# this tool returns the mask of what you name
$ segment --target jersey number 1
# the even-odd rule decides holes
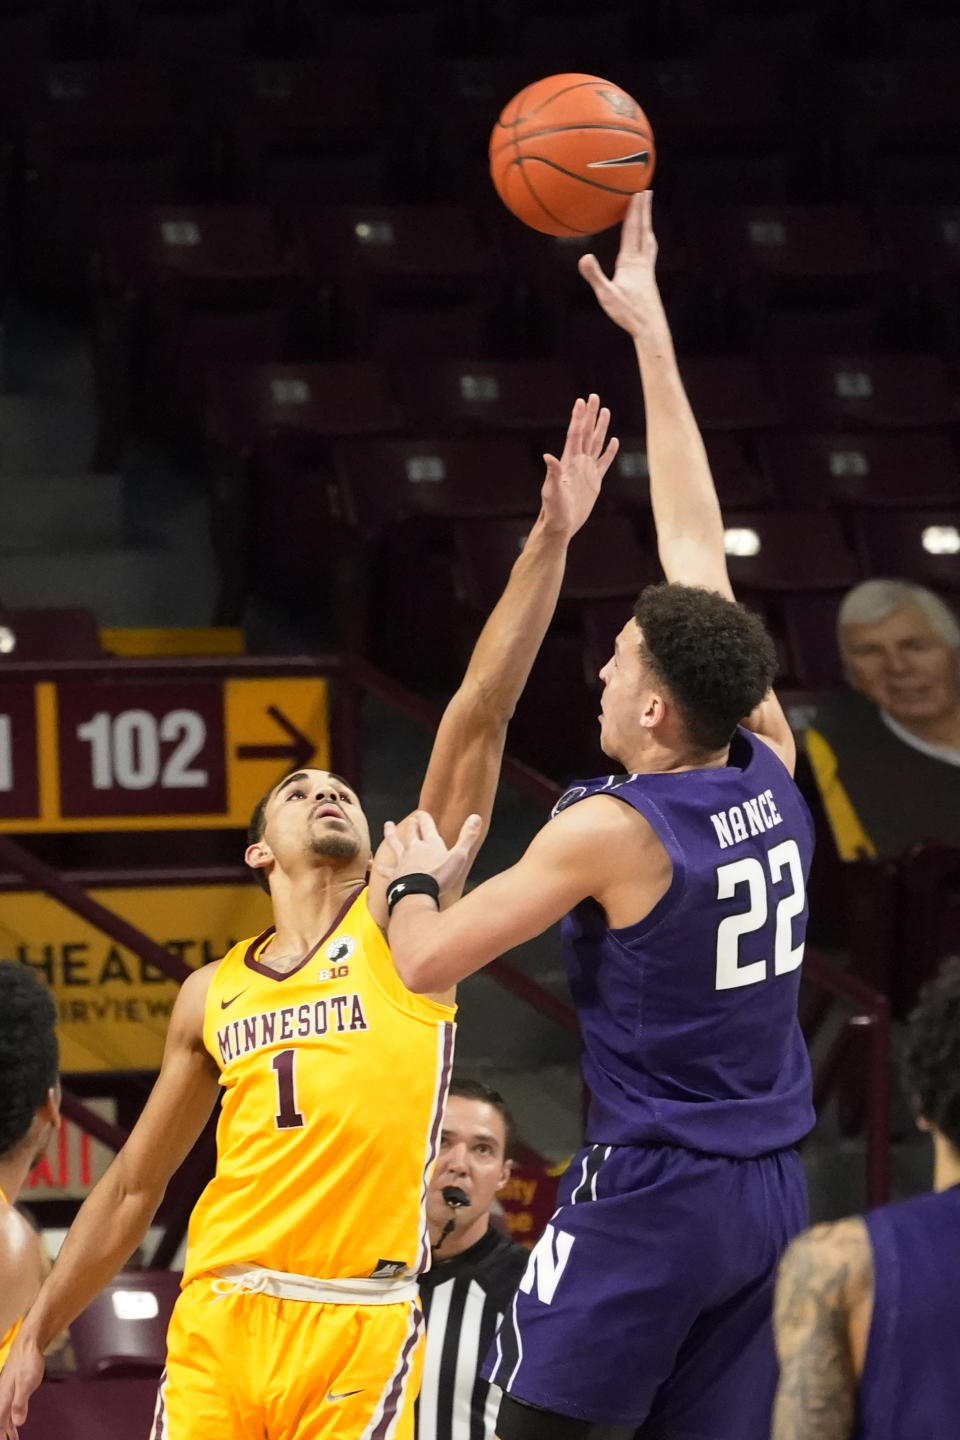
[[[296,1053],[292,1048],[274,1054],[271,1064],[277,1075],[278,1098],[275,1119],[276,1126],[281,1129],[298,1128],[304,1125],[304,1116],[297,1110],[295,1077],[294,1068]]]
[[[745,911],[725,917],[718,925],[716,959],[716,990],[722,990],[755,984],[767,979],[768,961],[762,958],[747,964],[740,965],[740,941],[742,936],[758,930],[766,924],[769,904],[767,875],[759,858],[748,856],[717,868],[717,899],[730,899],[741,885],[747,885],[749,904]],[[802,960],[804,946],[793,944],[793,920],[804,908],[805,890],[801,858],[796,841],[788,839],[770,849],[767,856],[771,884],[777,885],[787,870],[793,887],[776,905],[774,951],[774,974],[779,975],[796,969]]]

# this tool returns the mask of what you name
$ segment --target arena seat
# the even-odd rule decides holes
[[[221,365],[207,375],[206,433],[209,440],[222,449],[237,454],[249,453],[258,442],[269,446],[294,437],[329,439],[336,436],[380,433],[401,428],[399,412],[386,370],[371,361],[288,363],[253,365]]]
[[[856,557],[848,547],[839,520],[833,515],[815,511],[786,511],[730,510],[724,517],[727,541],[727,561],[731,582],[735,591],[784,591],[838,589],[854,584],[861,576]]]
[[[622,517],[595,514],[571,542],[560,599],[580,601],[622,596],[633,598],[645,581],[662,578],[654,560],[637,539],[631,526]],[[484,519],[458,522],[453,529],[460,592],[468,606],[482,614],[488,613],[498,598],[529,530],[529,521],[521,519]]]
[[[921,341],[953,360],[960,358],[960,205],[885,207],[883,217],[886,242],[902,273],[908,299],[908,319]]]
[[[950,55],[908,56],[893,50],[896,59],[886,56],[812,65],[806,79],[806,109],[817,118],[827,160],[825,178],[832,192],[885,210],[893,195],[897,203],[954,202],[960,123],[955,102],[955,62]],[[951,185],[949,166],[953,162]]]
[[[764,507],[770,500],[761,471],[748,457],[738,435],[717,430],[705,436],[705,446],[714,482],[722,507]],[[619,433],[620,449],[603,483],[600,502],[604,508],[621,509],[641,515],[646,525],[650,519],[649,472],[645,435],[641,434]],[[615,416],[610,429],[615,428]]]
[[[405,517],[419,518],[468,519],[484,516],[536,515],[543,472],[520,437],[506,435],[466,439],[336,440],[331,453],[339,496],[339,517],[367,538],[380,537],[392,524]]]
[[[785,593],[780,599],[780,607],[783,618],[784,636],[789,659],[790,672],[797,686],[810,691],[822,691],[839,685],[843,678],[843,670],[836,642],[836,615],[845,590]]]
[[[758,440],[758,451],[769,486],[783,503],[790,506],[910,506],[960,503],[960,468],[948,431],[926,430],[914,432],[798,433],[765,435]]]
[[[385,371],[371,361],[217,366],[206,377],[205,427],[215,473],[212,532],[218,553],[220,590],[216,609],[217,623],[236,623],[255,573],[263,587],[295,603],[307,603],[318,598],[317,537],[328,532],[333,518],[329,485],[330,441],[339,436],[380,434],[403,428]],[[322,572],[329,587],[335,579],[329,566]]]
[[[195,434],[199,432],[203,372],[217,362],[284,358],[293,347],[294,324],[304,308],[305,286],[297,265],[287,256],[268,209],[252,205],[223,206],[153,206],[112,212],[102,222],[99,253],[95,365],[99,410],[97,468],[114,469],[131,419],[169,434]]]
[[[209,90],[213,109],[209,120],[224,153],[225,181],[235,197],[298,206],[308,203],[389,203],[396,176],[409,171],[409,150],[405,156],[405,109],[392,102],[387,78],[376,65],[348,59],[242,61],[220,67]]]
[[[854,517],[855,544],[866,574],[878,576],[890,576],[914,580],[936,589],[960,591],[960,505],[952,509],[908,510],[858,510]]]
[[[293,217],[298,248],[343,344],[358,352],[405,353],[454,357],[471,352],[471,340],[483,335],[486,310],[497,289],[495,257],[479,233],[472,213],[467,207],[450,205],[395,206],[307,207]]]
[[[0,609],[0,666],[4,661],[78,659],[98,659],[103,653],[96,616],[91,611],[80,608],[56,609]]]
[[[454,434],[482,430],[517,430],[549,432],[555,445],[561,443],[577,391],[575,379],[569,368],[556,360],[465,360],[412,362],[392,370],[393,381],[410,427]]]
[[[779,403],[768,387],[764,371],[756,360],[747,355],[724,355],[720,356],[683,356],[680,360],[680,370],[691,406],[700,427],[704,430],[750,431],[775,427],[782,420],[782,411]]]
[[[948,388],[945,366],[938,356],[918,354],[874,354],[850,355],[779,355],[774,366],[781,401],[790,421],[807,429],[823,426],[855,430],[861,426],[896,428],[949,425],[957,420],[959,410]]]
[[[728,203],[731,195],[762,203],[811,198],[818,192],[820,154],[808,131],[796,123],[798,100],[794,69],[768,59],[739,55],[735,57],[675,58],[624,65],[623,86],[642,98],[658,139],[658,172],[655,182],[659,192],[692,212],[703,204]]]
[[[167,1325],[179,1291],[180,1274],[172,1271],[122,1272],[110,1282],[70,1325],[70,1337],[75,1356],[78,1375],[84,1378],[160,1375],[164,1367]]]
[[[128,1440],[134,1436],[145,1436],[149,1433],[156,1402],[157,1383],[155,1378],[139,1379],[133,1378],[86,1380],[73,1378],[63,1381],[46,1380],[32,1396],[28,1418],[19,1429],[21,1440],[82,1440],[95,1436],[100,1440]]]
[[[189,200],[208,151],[201,122],[172,76],[143,62],[120,60],[46,64],[17,76],[25,179],[21,220],[21,247],[27,273],[61,289],[85,289],[89,281],[90,259],[101,209],[112,204]]]
[[[851,205],[719,206],[698,219],[693,230],[699,263],[729,274],[738,274],[754,284],[760,279],[784,285],[788,283],[809,294],[827,282],[857,287],[877,276],[881,268],[881,258],[860,211]]]

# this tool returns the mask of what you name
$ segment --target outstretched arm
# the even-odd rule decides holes
[[[26,1417],[28,1399],[43,1378],[43,1351],[126,1262],[146,1233],[169,1180],[199,1136],[217,1098],[218,1078],[214,1064],[202,1045],[203,1007],[213,966],[189,977],[180,990],[170,1021],[161,1071],[141,1116],[126,1143],[81,1207],[54,1265],[27,1315],[0,1375],[0,1440],[15,1440],[17,1427]]]
[[[854,1425],[858,1381],[863,1361],[872,1305],[873,1269],[869,1240],[862,1220],[854,1218],[808,1230],[790,1244],[781,1262],[776,1292],[774,1322],[780,1369],[779,1386],[775,1403],[772,1440],[850,1440]]]
[[[515,865],[480,885],[444,910],[438,909],[431,896],[401,889],[404,876],[431,874],[446,895],[461,883],[471,856],[467,826],[457,844],[448,851],[428,814],[416,812],[405,838],[388,822],[384,850],[392,853],[389,867],[378,861],[389,874],[394,905],[388,935],[395,967],[409,990],[428,993],[445,990],[511,948],[543,932],[587,896],[594,896],[614,924],[633,922],[637,905],[644,901],[648,910],[665,891],[671,874],[669,858],[644,816],[610,796],[593,795],[561,811],[544,826]]]
[[[646,191],[632,198],[623,223],[620,247],[612,279],[605,276],[593,254],[581,257],[579,268],[607,315],[634,339],[645,404],[651,504],[656,528],[659,557],[668,581],[707,588],[734,599],[727,569],[722,516],[704,444],[679,374],[671,335],[655,275],[657,244],[652,225],[652,192]],[[792,772],[797,749],[790,727],[772,691],[745,723],[771,745]]]
[[[546,471],[540,513],[514,566],[503,594],[479,635],[462,683],[448,705],[439,726],[420,795],[420,806],[434,816],[441,835],[449,845],[454,843],[468,814],[478,814],[482,822],[474,837],[474,852],[488,826],[498,782],[507,726],[553,614],[561,586],[569,542],[591,513],[603,478],[618,449],[617,439],[606,440],[610,414],[593,394],[585,401],[579,398],[574,405],[561,457],[545,456]],[[386,924],[385,882],[376,870],[371,880],[369,904],[379,923]]]

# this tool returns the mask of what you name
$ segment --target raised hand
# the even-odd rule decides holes
[[[481,816],[475,814],[467,817],[462,826],[455,845],[447,848],[429,812],[419,810],[411,816],[403,834],[391,820],[384,825],[384,840],[393,857],[385,856],[383,846],[378,852],[375,869],[390,881],[405,874],[424,873],[433,875],[437,881],[442,895],[459,891],[472,863],[482,828]]]
[[[44,1368],[43,1354],[33,1341],[21,1332],[9,1353],[0,1378],[0,1440],[18,1440],[18,1427],[27,1419],[28,1400],[43,1380]]]
[[[578,264],[579,273],[588,281],[606,315],[637,339],[641,339],[655,329],[658,333],[666,324],[655,274],[657,244],[652,225],[652,194],[649,190],[632,196],[621,227],[621,241],[612,279],[606,276],[593,254],[582,255]]]
[[[543,519],[553,528],[569,537],[580,529],[592,511],[603,479],[619,448],[617,437],[606,438],[610,420],[610,410],[601,406],[597,394],[591,394],[586,402],[580,397],[574,404],[561,457],[545,454],[546,475],[541,494]]]

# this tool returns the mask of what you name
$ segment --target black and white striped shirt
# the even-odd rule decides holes
[[[480,1367],[493,1341],[500,1318],[514,1295],[530,1253],[492,1226],[472,1247],[446,1260],[435,1260],[430,1270],[420,1277],[420,1295],[426,1321],[426,1343],[422,1384],[417,1405],[417,1440],[493,1440],[501,1392],[479,1376]]]

